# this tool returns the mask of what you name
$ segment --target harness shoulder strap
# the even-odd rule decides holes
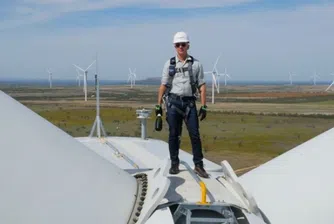
[[[188,69],[190,82],[192,90],[192,95],[193,93],[194,97],[197,91],[197,81],[198,83],[197,77],[194,77],[194,75],[192,71],[192,67],[194,60],[194,59],[191,55],[190,58],[188,65]]]
[[[174,65],[174,67],[176,63],[176,59],[177,58],[174,57],[170,58],[170,65]]]
[[[168,70],[168,74],[171,79],[171,83],[166,85],[167,88],[164,94],[165,96],[169,96],[168,95],[172,88],[172,84],[174,76],[175,76],[176,70],[176,60],[175,56],[171,58],[170,59],[170,64]]]

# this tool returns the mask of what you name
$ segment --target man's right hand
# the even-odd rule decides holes
[[[163,113],[161,105],[156,105],[155,108],[156,117],[159,113],[162,117]]]
[[[200,119],[200,121],[201,121],[205,119],[207,114],[207,107],[205,104],[204,106],[200,106],[202,107],[200,108],[198,116],[202,117]]]

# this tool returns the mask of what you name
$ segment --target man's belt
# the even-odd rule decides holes
[[[187,101],[196,100],[196,97],[192,96],[181,96],[171,93],[170,92],[169,96],[171,99],[183,101]]]

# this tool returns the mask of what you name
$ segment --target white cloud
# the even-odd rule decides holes
[[[301,7],[293,11],[274,11],[208,16],[204,18],[190,18],[182,21],[170,19],[152,21],[148,24],[138,24],[119,27],[108,27],[43,31],[31,30],[24,33],[13,33],[0,36],[0,66],[3,72],[0,77],[47,77],[46,67],[54,68],[54,78],[74,77],[76,73],[71,63],[76,63],[83,67],[88,66],[95,56],[95,52],[99,51],[101,79],[127,79],[128,67],[136,67],[138,77],[145,77],[160,76],[163,63],[174,54],[171,43],[174,32],[184,30],[190,34],[191,42],[191,53],[203,62],[205,70],[210,70],[213,63],[220,52],[222,53],[221,61],[218,66],[221,71],[226,67],[234,80],[288,80],[288,72],[291,71],[297,74],[296,79],[301,80],[308,80],[315,69],[319,72],[322,80],[328,80],[332,78],[329,73],[334,71],[334,66],[332,61],[334,49],[332,42],[334,38],[334,5]]]
[[[207,1],[199,0],[185,0],[183,1],[169,0],[100,0],[24,0],[13,6],[17,9],[7,17],[9,17],[0,23],[0,31],[9,28],[14,28],[19,26],[47,21],[58,17],[65,13],[84,11],[90,11],[114,8],[117,7],[132,6],[168,8],[192,8],[215,7],[222,7],[243,4],[241,3],[253,2],[257,0],[205,0]]]
[[[187,0],[183,1],[173,0],[164,0],[159,2],[160,7],[173,8],[193,8],[212,7],[220,7],[233,6],[245,3],[254,2],[257,0],[205,0],[207,1],[199,0]],[[156,1],[152,0],[151,1],[147,1],[147,3],[155,4]]]
[[[56,5],[80,4],[84,5],[85,4],[89,4],[92,6],[96,5],[100,7],[103,6],[106,8],[119,6],[138,5],[158,5],[162,7],[174,7],[172,8],[181,7],[189,7],[187,8],[194,7],[221,7],[240,4],[242,3],[253,2],[256,0],[205,0],[207,1],[199,0],[185,0],[181,1],[177,0],[24,0],[23,2],[28,4],[45,5]]]

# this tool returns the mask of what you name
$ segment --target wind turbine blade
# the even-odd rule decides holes
[[[218,91],[217,81],[215,75],[212,75],[213,80],[214,84],[214,85]]]
[[[95,60],[87,67],[86,71],[97,61]]]
[[[76,68],[84,72],[86,71],[84,70],[78,66],[74,64],[73,64]]]
[[[215,84],[216,84],[216,79],[215,75],[212,75],[212,78]]]
[[[82,74],[80,74],[80,72],[77,68],[76,71],[78,76],[82,76]]]
[[[214,69],[213,69],[214,71],[216,67],[221,56],[221,53],[217,58],[215,64],[214,65]]]
[[[333,81],[325,91],[328,91],[334,83],[334,81]]]

